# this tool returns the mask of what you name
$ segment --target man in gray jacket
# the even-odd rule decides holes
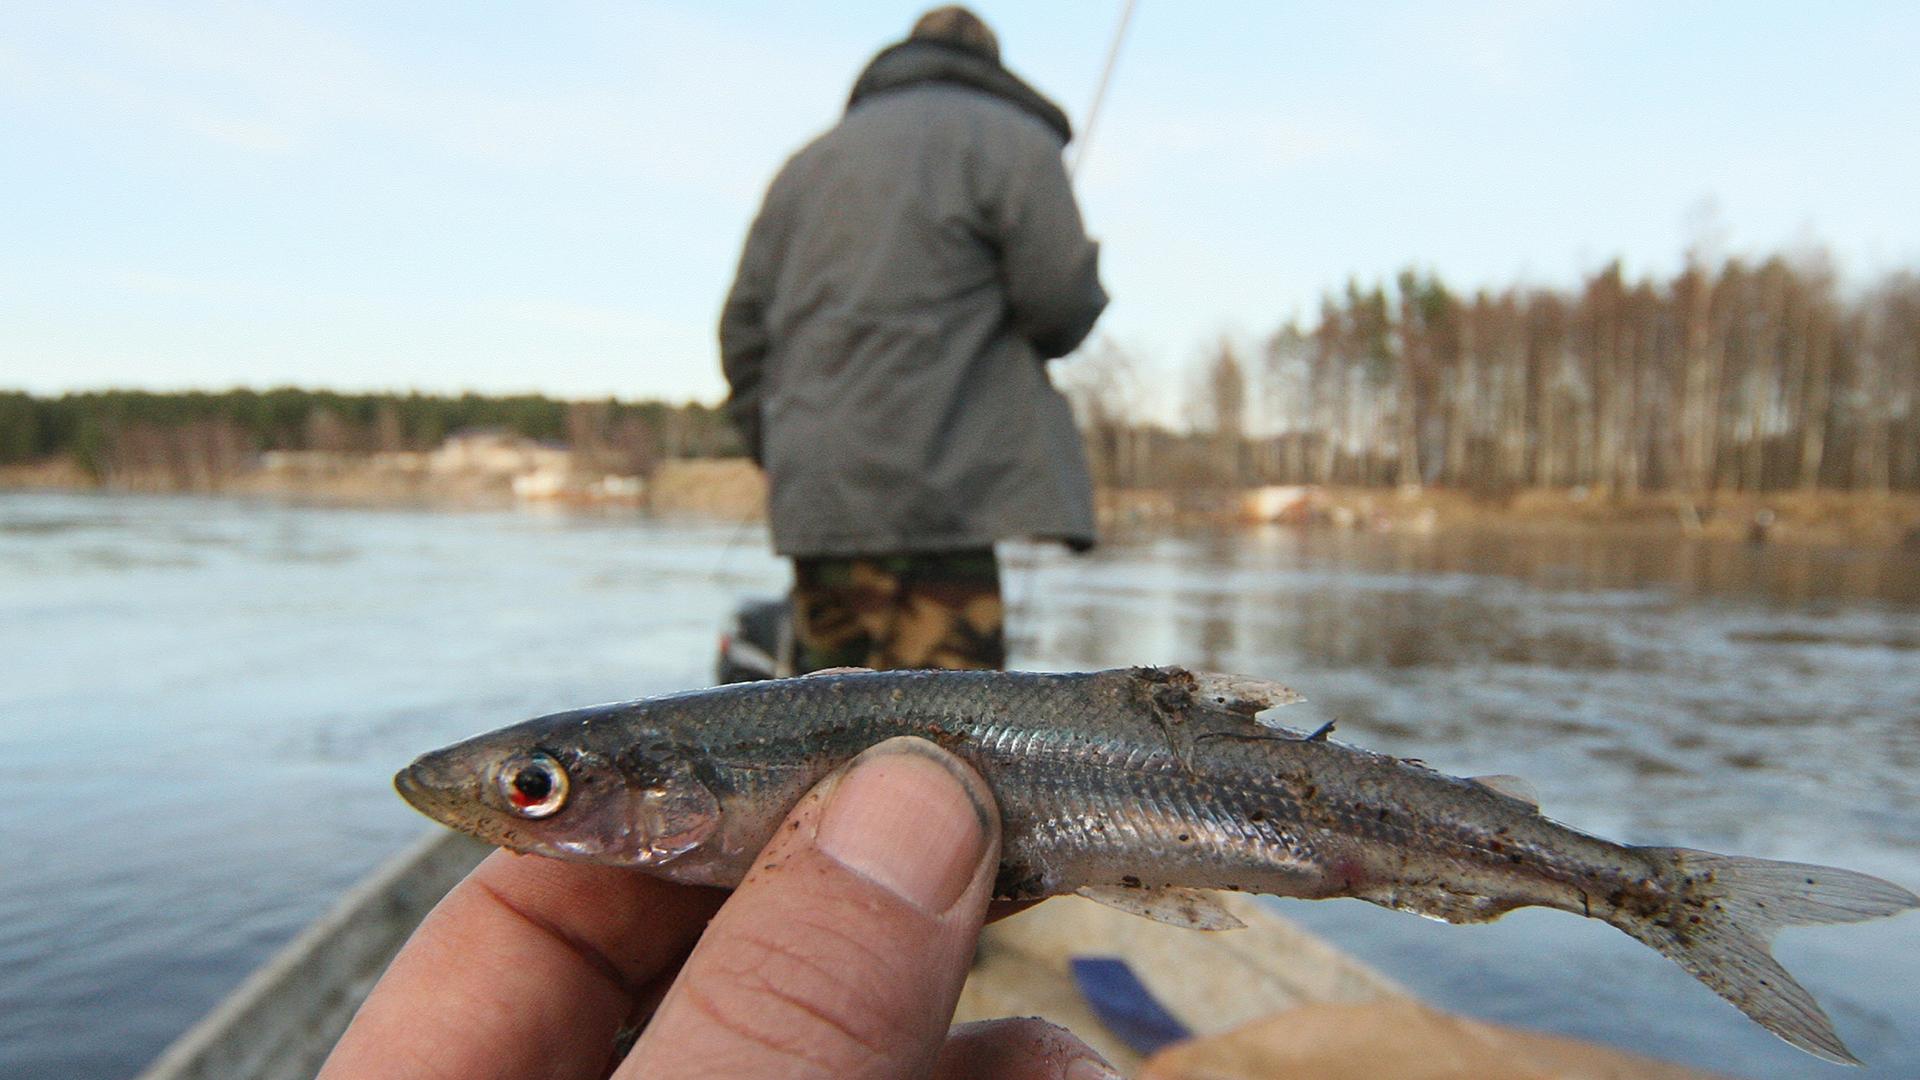
[[[751,232],[719,325],[723,368],[732,390],[726,408],[770,480],[770,517],[775,550],[796,562],[795,623],[803,667],[1000,667],[1005,661],[994,542],[1019,537],[1054,539],[1082,549],[1095,540],[1091,484],[1069,406],[1047,377],[1045,362],[1072,351],[1088,334],[1107,301],[1060,155],[1072,132],[1062,111],[1000,65],[993,32],[964,8],[946,7],[923,16],[908,39],[881,52],[857,79],[843,121],[795,155],[775,177]]]

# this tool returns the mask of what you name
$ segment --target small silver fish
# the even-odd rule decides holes
[[[1238,924],[1201,890],[1235,890],[1305,898],[1352,897],[1454,923],[1487,922],[1519,906],[1546,906],[1605,921],[1661,952],[1781,1039],[1831,1061],[1856,1063],[1813,998],[1769,955],[1770,936],[1782,926],[1860,921],[1920,906],[1920,897],[1892,883],[1845,870],[1671,848],[1618,845],[1549,821],[1509,778],[1458,779],[1410,762],[1259,722],[1258,713],[1299,699],[1290,689],[1270,682],[1160,667],[1083,673],[847,672],[722,687],[549,715],[425,754],[395,778],[409,803],[440,822],[511,850],[640,868],[680,883],[735,886],[791,807],[819,780],[866,748],[900,734],[930,739],[972,764],[996,793],[1004,827],[997,895],[1022,900],[1077,892],[1148,917],[1209,930]]]

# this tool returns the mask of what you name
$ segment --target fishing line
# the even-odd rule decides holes
[[[711,582],[717,586],[724,584],[726,572],[736,550],[742,545],[751,526],[759,520],[760,514],[758,510],[749,507],[735,525],[731,538],[722,549],[720,557],[711,575]]]

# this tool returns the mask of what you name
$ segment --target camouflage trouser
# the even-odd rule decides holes
[[[885,556],[795,558],[794,619],[798,667],[802,672],[831,667],[997,669],[1005,665],[1005,644],[997,562],[992,548]]]

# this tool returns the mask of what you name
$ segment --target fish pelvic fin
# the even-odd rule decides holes
[[[1201,890],[1172,886],[1145,887],[1091,886],[1076,889],[1078,895],[1125,912],[1182,928],[1215,931],[1243,928],[1246,924],[1212,896]]]
[[[1677,898],[1669,914],[1654,917],[1622,912],[1612,920],[1621,929],[1662,953],[1780,1039],[1821,1058],[1843,1064],[1859,1064],[1836,1033],[1830,1019],[1802,986],[1771,956],[1769,944],[1776,931],[1785,926],[1848,923],[1892,915],[1920,905],[1920,898],[1902,887],[1864,874],[1823,866],[1721,855],[1684,848],[1638,848],[1666,869],[1664,876]]]

